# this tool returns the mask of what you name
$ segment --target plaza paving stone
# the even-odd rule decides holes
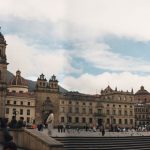
[[[57,131],[57,129],[54,129],[52,135],[52,137],[65,137],[69,136],[68,137],[72,136],[77,137],[75,136],[79,137],[77,136],[82,137],[100,137],[102,136],[101,132],[97,131],[96,132],[90,131],[80,130],[79,132],[75,130],[71,130],[63,132],[62,133]],[[150,136],[150,131],[144,132],[129,131],[127,132],[108,132],[106,130],[105,134],[105,137],[117,137],[132,136]],[[42,131],[38,131],[48,136],[48,131],[49,130],[45,129]]]

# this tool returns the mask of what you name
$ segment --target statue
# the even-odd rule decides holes
[[[48,126],[48,135],[51,136],[52,134],[53,127],[54,119],[54,115],[52,110],[51,110],[47,119],[46,122]]]

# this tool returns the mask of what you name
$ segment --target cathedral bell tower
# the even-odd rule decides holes
[[[4,37],[0,31],[0,117],[4,117],[5,115],[5,101],[6,97],[7,83],[6,78],[7,80],[7,65],[8,65],[6,57],[6,47],[7,45],[5,40]]]

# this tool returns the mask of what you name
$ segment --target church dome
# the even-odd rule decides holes
[[[27,80],[25,80],[22,76],[21,78],[21,73],[18,69],[18,71],[16,71],[16,76],[11,79],[10,84],[10,85],[19,86],[28,86],[28,84]]]
[[[139,90],[134,94],[137,95],[149,95],[150,94],[146,89],[145,91],[144,86],[141,86],[140,90]]]

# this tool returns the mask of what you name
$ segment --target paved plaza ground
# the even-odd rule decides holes
[[[71,130],[63,132],[58,132],[58,130],[56,129],[54,129],[52,135],[52,137],[65,137],[70,136],[89,137],[101,137],[102,135],[102,133],[98,131],[95,132],[91,131],[80,130],[80,131],[75,130]],[[125,132],[110,132],[106,131],[105,133],[105,137],[115,137],[130,136],[150,136],[150,131],[142,132],[131,131]],[[42,134],[48,135],[48,130],[46,129],[42,130],[44,131],[38,131],[44,133]]]

